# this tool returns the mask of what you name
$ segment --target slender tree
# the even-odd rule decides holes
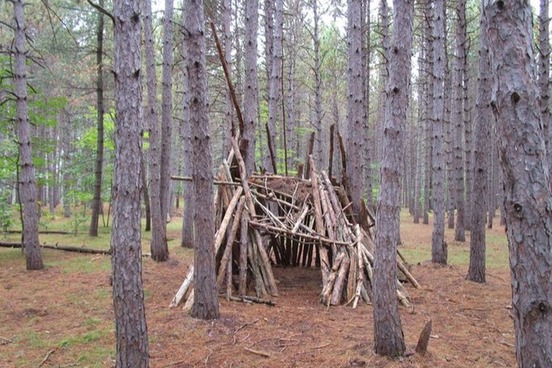
[[[244,130],[242,133],[242,146],[247,146],[246,154],[244,158],[247,170],[250,175],[253,172],[255,167],[255,131],[257,126],[258,106],[259,96],[257,70],[257,61],[258,45],[257,41],[258,29],[258,20],[259,4],[258,0],[247,0],[245,4],[245,76],[244,75],[245,82],[244,101],[248,101],[244,105]]]
[[[164,29],[163,38],[162,97],[161,126],[161,139],[160,162],[160,190],[161,216],[163,228],[166,238],[166,223],[170,220],[171,198],[171,181],[170,177],[171,165],[172,116],[172,80],[173,58],[173,26],[174,0],[165,0],[165,12],[163,22]],[[168,247],[166,250],[168,258]]]
[[[401,176],[401,167],[403,163],[403,136],[406,123],[410,78],[414,0],[395,0],[393,9],[394,13],[394,28],[391,41],[389,68],[389,78],[385,91],[386,96],[383,144],[383,158],[380,171],[381,186],[376,215],[377,228],[374,264],[373,307],[375,350],[377,354],[389,356],[400,356],[404,354],[405,346],[396,293],[396,252],[399,241]]]
[[[144,0],[143,4],[144,18],[144,26],[145,48],[147,83],[147,99],[146,120],[148,124],[149,133],[150,183],[150,201],[151,211],[152,233],[150,246],[152,259],[156,261],[166,261],[169,256],[168,247],[166,237],[166,220],[163,218],[162,207],[163,198],[161,192],[161,158],[160,145],[161,141],[160,126],[157,111],[157,79],[156,75],[154,45],[152,21],[152,8],[151,0]]]
[[[194,199],[194,264],[195,296],[191,314],[193,318],[208,319],[215,319],[219,317],[219,306],[217,296],[216,271],[214,241],[215,230],[212,205],[213,201],[211,142],[208,111],[209,101],[208,97],[205,47],[204,6],[202,0],[185,0],[184,5],[185,16],[184,26],[187,31],[187,44],[188,56],[186,65],[189,84],[189,96],[188,103],[190,111],[190,120],[192,136],[192,171]]]
[[[364,92],[364,83],[362,79],[362,52],[363,36],[361,24],[362,24],[361,0],[348,0],[347,17],[347,41],[348,45],[347,52],[348,57],[347,72],[347,145],[348,149],[347,156],[347,174],[348,191],[352,198],[352,206],[354,214],[358,215],[360,211],[363,189],[363,172],[362,147],[365,127]]]
[[[44,268],[40,247],[38,229],[39,215],[35,168],[33,162],[33,154],[31,134],[31,125],[29,119],[26,63],[27,59],[26,44],[27,37],[25,29],[24,0],[13,0],[15,37],[12,51],[14,55],[14,68],[13,75],[15,87],[17,129],[19,150],[19,170],[18,185],[20,201],[22,206],[22,242],[24,249],[27,270],[39,270]]]
[[[485,283],[485,250],[486,246],[485,231],[485,224],[487,207],[488,167],[489,163],[487,159],[488,152],[486,148],[490,137],[489,132],[489,124],[491,124],[492,112],[490,108],[492,90],[491,69],[489,51],[486,32],[482,32],[480,36],[479,57],[479,68],[477,82],[477,95],[475,109],[474,129],[476,133],[475,139],[473,160],[475,169],[473,175],[475,185],[472,189],[471,217],[470,260],[467,278],[473,282]],[[487,20],[483,12],[480,23],[480,29],[485,30]]]
[[[433,76],[434,80],[433,91],[433,115],[432,119],[433,131],[432,147],[433,157],[432,161],[433,195],[434,222],[432,236],[432,262],[442,264],[447,264],[447,251],[444,237],[445,219],[445,193],[444,189],[445,181],[445,171],[443,150],[444,120],[444,82],[445,60],[445,48],[444,27],[445,23],[444,14],[444,0],[435,0],[433,11]]]
[[[101,192],[102,192],[103,161],[104,151],[104,115],[105,111],[104,104],[103,57],[104,49],[103,45],[104,41],[104,15],[98,10],[97,15],[96,42],[96,65],[97,69],[96,86],[97,127],[96,157],[95,168],[94,195],[93,195],[91,221],[89,231],[89,236],[98,236],[98,222],[102,204]],[[104,6],[104,0],[99,0],[98,5],[103,8]]]
[[[268,150],[270,158],[270,150],[276,155],[276,150],[278,146],[276,141],[277,123],[281,115],[280,105],[282,102],[282,70],[283,50],[282,46],[283,30],[283,22],[284,0],[275,0],[274,23],[272,45],[272,59],[266,61],[271,64],[271,72],[269,81],[268,108],[268,130],[269,138],[267,143],[271,146]],[[277,168],[272,165],[266,167],[271,167],[273,172],[277,173]],[[272,162],[269,158],[266,162]]]
[[[140,11],[138,2],[131,2],[123,0],[115,0],[114,5],[115,58],[114,63],[116,125],[115,130],[115,154],[113,192],[113,222],[111,239],[113,300],[115,316],[116,352],[116,366],[129,368],[148,367],[149,360],[147,330],[142,279],[141,240],[141,215],[140,200],[142,189],[141,170],[142,129],[141,66],[141,40]]]
[[[552,367],[552,241],[550,235],[552,231],[552,213],[549,208],[552,201],[552,190],[546,159],[546,151],[542,131],[541,101],[537,81],[532,30],[532,11],[529,2],[522,0],[503,1],[493,0],[484,2],[484,16],[488,17],[487,35],[491,58],[491,68],[494,79],[491,106],[496,120],[498,137],[498,148],[503,176],[505,192],[504,207],[508,237],[512,288],[512,310],[516,339],[516,354],[519,367]]]
[[[464,98],[463,91],[464,73],[468,72],[463,67],[466,54],[466,0],[456,0],[456,8],[455,53],[453,62],[452,103],[452,123],[454,131],[454,166],[455,174],[454,178],[455,188],[456,223],[455,224],[455,241],[465,242],[465,236],[464,217],[465,213],[464,200],[464,166],[462,149],[463,127]]]

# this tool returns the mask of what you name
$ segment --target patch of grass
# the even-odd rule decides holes
[[[58,260],[58,261],[49,262],[49,265],[53,266],[58,267],[65,273],[85,273],[85,274],[97,272],[101,272],[109,270],[111,266],[109,257],[105,256],[102,256],[91,258],[88,256],[84,257],[81,256],[77,257],[71,257],[67,259]]]
[[[44,348],[50,345],[48,341],[43,335],[38,333],[35,331],[29,331],[27,337],[22,339],[27,340],[28,345],[34,348]]]
[[[114,349],[99,345],[94,345],[93,347],[83,352],[78,356],[77,361],[80,366],[91,367],[103,367],[107,365],[110,366],[112,365],[112,361],[115,357]]]
[[[0,262],[8,261],[23,260],[24,260],[24,256],[21,251],[21,249],[13,248],[3,248],[5,249],[0,249]]]
[[[65,337],[60,340],[57,345],[61,348],[70,347],[75,345],[79,345],[86,344],[97,341],[103,338],[109,334],[109,330],[105,329],[95,329],[97,330],[92,330],[85,333],[81,335]]]

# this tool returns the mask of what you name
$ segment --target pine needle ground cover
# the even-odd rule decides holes
[[[487,247],[488,283],[480,285],[465,280],[468,265],[469,243],[454,243],[452,231],[446,233],[451,266],[437,267],[425,261],[430,258],[431,225],[413,224],[407,213],[403,211],[401,226],[402,252],[412,265],[412,272],[422,286],[420,290],[407,286],[412,307],[401,309],[406,343],[412,351],[427,320],[433,321],[428,353],[424,357],[413,355],[394,362],[373,354],[373,327],[371,306],[362,303],[356,310],[346,306],[325,307],[318,301],[321,288],[320,270],[313,268],[291,267],[274,267],[280,296],[274,299],[276,306],[230,302],[221,297],[221,318],[213,322],[194,320],[179,308],[168,309],[168,305],[186,274],[193,257],[192,251],[178,247],[180,228],[176,217],[169,227],[171,259],[161,264],[144,257],[144,278],[148,329],[152,367],[371,367],[506,367],[515,366],[513,323],[510,317],[510,280],[504,228],[499,226],[487,231]],[[26,272],[20,249],[0,248],[0,367],[112,367],[114,363],[114,327],[111,297],[109,256],[80,254],[43,249],[46,271]],[[75,244],[76,240],[69,235],[49,235],[48,243]],[[148,252],[149,234],[144,235],[144,251]],[[105,236],[105,245],[93,244],[108,248],[109,237]]]

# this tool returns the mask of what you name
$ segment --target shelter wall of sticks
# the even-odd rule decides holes
[[[247,175],[244,162],[236,140],[232,138],[232,149],[228,157],[219,168],[215,183],[218,187],[215,199],[217,233],[215,237],[215,246],[217,257],[217,283],[221,292],[225,292],[228,299],[273,304],[272,297],[277,296],[278,291],[272,268],[273,265],[284,266],[319,267],[321,274],[320,302],[326,305],[352,304],[355,308],[361,300],[370,304],[372,290],[374,235],[374,218],[365,206],[357,222],[353,217],[349,198],[343,185],[334,185],[325,172],[316,170],[311,155],[308,161],[308,179],[274,175]],[[175,306],[186,299],[185,308],[190,308],[193,301],[193,265],[170,305]],[[398,252],[397,263],[401,280],[409,282],[415,287],[420,287],[409,271],[403,257]],[[407,292],[398,276],[397,281],[397,296],[402,304],[408,305]]]

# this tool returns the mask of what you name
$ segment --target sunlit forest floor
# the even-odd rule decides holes
[[[372,307],[362,303],[356,310],[346,306],[327,308],[320,304],[318,296],[321,288],[320,271],[314,268],[274,268],[280,293],[275,306],[229,302],[221,296],[221,319],[207,322],[192,319],[179,308],[169,309],[168,305],[185,276],[193,256],[192,250],[179,248],[181,218],[174,218],[169,227],[171,259],[161,265],[145,257],[143,274],[152,367],[480,367],[510,367],[515,365],[513,323],[510,315],[510,281],[507,246],[504,230],[495,219],[495,227],[487,232],[487,284],[479,285],[465,280],[469,256],[469,235],[466,243],[453,242],[453,229],[446,232],[450,266],[439,267],[429,264],[432,225],[414,224],[407,212],[403,210],[401,227],[402,250],[422,288],[418,290],[408,286],[412,308],[401,307],[401,316],[407,346],[412,351],[424,326],[431,318],[433,325],[428,352],[425,356],[413,355],[395,361],[376,356],[373,351]],[[87,255],[44,249],[45,271],[27,272],[21,250],[0,248],[0,367],[114,367],[114,327],[111,297],[109,256]],[[78,235],[40,235],[43,243],[109,248],[109,231],[104,227],[96,240],[86,235],[86,224],[82,224],[82,229]],[[53,217],[48,220],[50,229],[62,229],[72,226],[62,219]],[[144,251],[149,252],[149,233],[143,236]],[[17,242],[19,235],[9,234],[5,240]]]

